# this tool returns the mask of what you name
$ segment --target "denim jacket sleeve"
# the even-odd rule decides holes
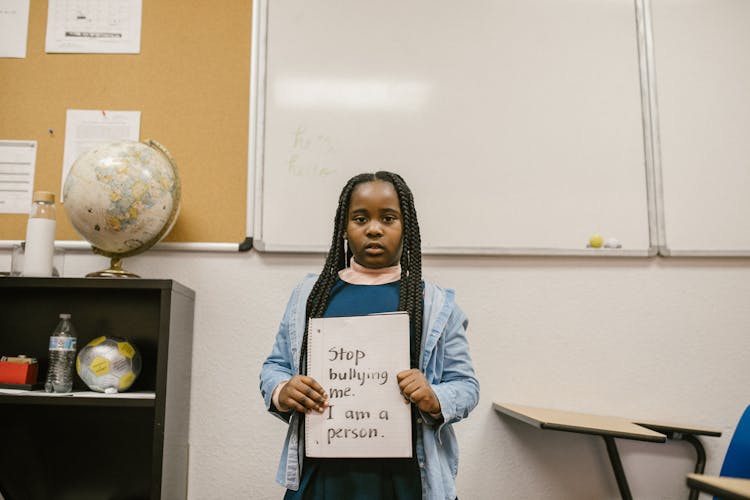
[[[304,331],[306,299],[315,281],[316,275],[308,275],[293,291],[288,302],[271,352],[262,365],[260,376],[260,390],[267,410],[288,423],[291,412],[281,412],[275,408],[272,402],[273,391],[278,384],[289,379],[294,375],[298,373],[299,351],[301,336]]]
[[[467,317],[455,302],[453,290],[445,290],[433,285],[425,289],[425,311],[429,312],[424,349],[423,370],[441,404],[442,422],[428,417],[426,421],[441,426],[457,422],[467,417],[471,410],[477,405],[479,397],[479,382],[475,375],[466,334],[468,323]]]
[[[440,402],[442,415],[436,419],[429,415],[422,419],[417,441],[417,457],[424,466],[422,477],[422,500],[452,500],[456,498],[455,478],[458,472],[458,444],[452,424],[466,417],[479,401],[479,383],[475,375],[466,334],[468,320],[456,303],[454,291],[426,282],[424,303],[423,352],[420,367]]]

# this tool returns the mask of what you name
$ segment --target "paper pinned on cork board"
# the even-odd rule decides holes
[[[62,179],[60,192],[61,201],[64,201],[63,196],[65,180],[75,160],[84,153],[96,147],[112,142],[126,140],[139,141],[141,111],[80,110],[69,109],[66,113],[65,143],[64,147]]]
[[[37,141],[31,140],[0,140],[0,214],[27,214],[30,208],[33,194],[37,148]]]
[[[0,0],[0,57],[7,58],[26,58],[30,4],[30,0]]]
[[[412,457],[411,409],[400,393],[396,374],[409,368],[409,318],[406,312],[364,316],[329,318],[312,318],[309,323],[308,352],[308,375],[318,381],[330,397],[330,405],[321,415],[314,411],[305,415],[305,455],[312,457]]]
[[[109,53],[136,54],[140,52],[142,13],[142,0],[78,0],[74,2],[69,0],[48,0],[48,13],[45,52],[50,53]]]

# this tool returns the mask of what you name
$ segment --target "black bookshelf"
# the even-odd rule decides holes
[[[99,335],[129,338],[137,347],[143,360],[143,370],[126,395],[106,395],[80,398],[88,389],[76,374],[73,396],[50,396],[41,391],[17,395],[0,394],[0,492],[6,500],[186,498],[187,487],[188,437],[193,324],[195,293],[180,283],[170,280],[99,278],[27,278],[1,277],[0,282],[0,354],[12,356],[22,354],[38,359],[40,382],[46,377],[48,362],[48,338],[56,325],[60,313],[70,313],[78,334],[78,349]],[[127,397],[128,393],[137,393],[140,397]]]

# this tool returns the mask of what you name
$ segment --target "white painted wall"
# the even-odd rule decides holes
[[[470,318],[469,338],[481,389],[480,403],[468,419],[456,426],[462,453],[457,488],[461,499],[618,499],[619,495],[601,438],[539,430],[495,413],[491,402],[499,401],[691,424],[723,430],[723,437],[703,439],[708,455],[707,472],[717,474],[737,419],[750,400],[746,385],[750,371],[750,259],[589,259],[583,258],[425,257],[425,276],[458,291],[458,300]],[[266,413],[258,389],[258,369],[269,351],[290,290],[307,271],[317,271],[323,263],[320,255],[243,254],[153,251],[126,260],[125,267],[147,278],[175,279],[197,291],[192,384],[189,495],[193,500],[280,499],[284,491],[273,482],[285,428],[282,422]],[[655,444],[617,440],[634,498],[650,500],[686,498],[685,474],[693,469],[693,448],[682,442]],[[77,277],[104,267],[107,260],[84,252],[67,252],[64,276]],[[0,249],[0,272],[10,269],[10,251]]]

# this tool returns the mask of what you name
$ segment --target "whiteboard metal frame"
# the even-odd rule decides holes
[[[205,252],[238,252],[238,244],[227,242],[165,242],[157,243],[147,251],[182,251]],[[92,245],[86,241],[70,240],[56,240],[54,244],[56,248],[71,251],[92,251]],[[21,244],[23,240],[2,240],[0,243],[0,250],[11,250],[13,247]]]
[[[642,249],[593,248],[571,249],[564,249],[521,247],[496,248],[492,247],[429,247],[422,250],[423,255],[450,255],[507,256],[543,256],[588,257],[653,257],[657,255],[656,248]],[[317,246],[289,245],[268,245],[261,240],[254,240],[254,248],[261,252],[325,254],[329,251],[329,247]]]
[[[659,113],[656,69],[654,52],[653,31],[651,12],[651,0],[636,0],[639,17],[643,19],[643,41],[645,52],[645,67],[647,79],[647,87],[649,96],[648,107],[644,106],[644,111],[648,109],[649,116],[648,125],[643,128],[650,130],[651,140],[651,153],[650,158],[652,165],[654,206],[653,211],[655,215],[656,239],[652,240],[652,245],[656,242],[657,255],[663,257],[726,257],[735,258],[750,257],[750,249],[744,250],[710,250],[670,249],[667,240],[667,233],[664,202],[662,168]],[[652,213],[652,207],[650,203],[648,213]]]
[[[248,199],[247,208],[247,223],[253,222],[253,233],[254,239],[253,248],[263,251],[263,242],[255,238],[255,231],[262,230],[262,216],[263,212],[262,193],[259,187],[263,185],[263,170],[264,160],[266,77],[267,67],[266,63],[267,47],[268,1],[264,0],[253,0],[253,27],[252,42],[251,83],[250,116],[249,125],[250,141],[248,150],[250,171],[248,172],[248,198],[251,188],[253,192],[252,202]]]
[[[637,42],[644,144],[644,163],[649,234],[649,247],[645,249],[625,249],[591,248],[569,249],[518,247],[500,248],[466,247],[434,247],[423,249],[424,255],[491,255],[514,256],[639,257],[652,257],[660,255],[659,228],[664,226],[659,221],[660,207],[661,177],[658,168],[659,149],[658,144],[658,116],[656,104],[649,0],[634,0],[636,18]],[[251,72],[250,145],[249,151],[250,165],[248,180],[254,179],[253,203],[248,202],[248,220],[251,220],[250,207],[254,207],[252,217],[254,223],[253,248],[261,252],[296,253],[326,253],[329,248],[320,246],[267,244],[263,239],[263,171],[265,155],[264,151],[267,80],[268,15],[269,0],[253,0],[253,40]]]
[[[259,73],[260,57],[259,48],[261,44],[260,30],[262,24],[258,13],[261,8],[261,1],[253,0],[252,5],[251,50],[249,93],[248,157],[247,193],[246,206],[246,235],[251,238],[254,233],[255,221],[254,217],[255,197],[255,176],[258,159],[256,153],[259,144],[263,145],[262,136],[258,137],[258,133],[262,134],[263,126],[259,127],[259,117],[263,115],[256,112],[259,106],[263,105],[263,101],[259,97],[259,83],[255,77]]]
[[[638,37],[638,47],[642,105],[646,175],[650,246],[654,253],[658,255],[664,246],[664,227],[660,144],[657,95],[656,88],[650,0],[635,0],[636,17]]]

